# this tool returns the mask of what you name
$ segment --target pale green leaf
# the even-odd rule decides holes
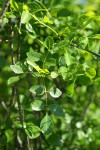
[[[50,95],[55,98],[57,98],[61,96],[62,94],[62,93],[58,88],[52,87],[49,91]]]
[[[44,87],[39,85],[35,85],[33,86],[29,89],[31,93],[32,92],[34,94],[39,95],[43,95],[44,93]]]
[[[33,29],[31,24],[29,23],[26,24],[26,28],[29,32],[33,32]]]
[[[35,101],[31,103],[31,106],[32,110],[39,111],[40,111],[45,107],[45,103],[43,101],[39,100],[35,100]]]
[[[68,67],[70,65],[73,63],[73,59],[74,59],[68,51],[66,51],[65,55],[64,53],[65,59],[65,61]]]
[[[16,74],[20,74],[24,72],[23,71],[21,67],[19,67],[21,66],[16,64],[14,65],[10,65],[10,67]]]
[[[33,61],[37,61],[41,60],[42,54],[39,53],[34,51],[30,51],[32,52],[28,52],[27,55],[28,59],[33,62]]]
[[[30,15],[28,11],[23,11],[21,17],[21,23],[24,24],[28,23],[30,19]]]
[[[51,73],[51,77],[54,79],[58,76],[57,72],[52,71]]]

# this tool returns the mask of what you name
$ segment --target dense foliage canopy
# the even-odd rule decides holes
[[[0,15],[0,150],[43,150],[100,150],[100,69],[100,0],[32,0],[0,0],[0,6],[1,10]]]

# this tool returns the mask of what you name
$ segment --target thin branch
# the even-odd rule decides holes
[[[88,113],[91,105],[93,103],[95,95],[91,96],[93,97],[88,101],[88,103],[85,108],[83,112],[81,120],[85,120],[84,119]]]
[[[13,39],[13,29],[10,19],[9,22],[9,26],[7,27],[9,27],[8,31],[8,35],[9,37],[8,38],[10,50],[11,56],[11,63],[12,65],[15,64],[14,52]],[[6,123],[9,118],[14,104],[15,93],[16,95],[15,91],[15,87],[13,86],[12,86],[12,92],[9,106],[9,111],[7,112],[6,121]]]
[[[17,61],[19,61],[21,56],[20,51],[21,47],[20,40],[20,34],[18,30],[17,32],[18,36],[17,34],[18,41],[17,48],[16,53],[17,51]],[[21,27],[21,23],[19,17],[18,19],[18,26],[19,30]]]
[[[19,94],[18,89],[19,88],[15,87],[16,92],[16,96],[18,105],[19,117],[20,121],[22,125],[22,128],[24,128],[23,125],[24,119],[21,105],[19,98]]]
[[[12,89],[11,100],[10,98],[9,110],[6,117],[6,123],[7,121],[10,117],[11,112],[14,104],[15,92],[15,87],[13,85]]]
[[[15,64],[14,51],[13,38],[13,33],[14,35],[13,31],[13,27],[10,20],[9,21],[9,34],[8,32],[9,36],[9,43],[11,55],[11,58],[12,64]]]
[[[97,57],[100,57],[100,54],[98,54],[89,50],[83,49],[80,50],[86,51],[92,54]],[[69,44],[74,47],[79,48],[79,45],[76,43],[74,42]]]
[[[4,17],[3,16],[7,9],[10,3],[10,0],[5,0],[4,4],[0,13],[0,17]]]
[[[22,127],[23,132],[25,136],[25,143],[23,143],[27,146],[27,150],[30,150],[30,143],[29,139],[26,134],[24,127],[24,117],[22,108],[21,103],[19,98],[19,94],[18,87],[16,87],[16,96],[18,105],[19,117]],[[17,50],[16,48],[17,56],[17,61],[20,61],[20,55],[21,57],[20,51],[21,47],[20,38],[20,34],[18,30],[17,33],[18,34],[17,37],[18,38],[17,41],[18,42],[17,45]],[[20,19],[18,17],[18,27],[20,30],[21,26]]]

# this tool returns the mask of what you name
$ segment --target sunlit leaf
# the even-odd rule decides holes
[[[24,72],[23,71],[21,67],[19,67],[21,66],[16,64],[14,65],[10,65],[10,67],[16,74],[20,74]]]
[[[53,38],[50,36],[48,36],[45,40],[44,44],[48,50],[52,49],[54,42]]]
[[[42,55],[42,54],[39,53],[34,51],[30,51],[32,52],[28,52],[27,55],[28,59],[33,62],[34,61],[39,61],[41,59]]]
[[[46,115],[41,121],[40,126],[41,131],[46,135],[51,133],[54,125],[51,117],[47,114]]]
[[[26,28],[29,32],[33,32],[33,29],[30,23],[28,23],[26,24]]]
[[[56,78],[58,76],[57,72],[53,72],[55,71],[51,72],[51,76],[52,78]]]
[[[25,131],[29,138],[32,139],[37,138],[40,134],[40,128],[32,123],[27,123],[26,126]]]
[[[17,2],[16,4],[15,0],[10,0],[10,4],[12,8],[16,11],[18,11],[19,8]]]
[[[88,77],[92,79],[93,78],[96,76],[96,70],[93,68],[89,68],[91,69],[87,69],[87,71],[85,73]]]
[[[28,23],[30,19],[30,15],[28,11],[23,11],[21,17],[21,23],[24,24]]]
[[[72,64],[74,59],[68,51],[66,51],[65,55],[64,53],[65,59],[65,61],[67,65],[68,66]]]
[[[67,90],[67,94],[68,96],[72,96],[74,92],[74,89],[75,81],[71,83],[70,82],[66,89]]]
[[[49,91],[50,95],[55,98],[57,98],[61,96],[62,94],[62,93],[58,88],[52,87]]]
[[[96,34],[90,37],[91,38],[100,40],[100,34]]]
[[[31,103],[31,106],[32,110],[38,111],[42,110],[45,106],[45,103],[43,101],[39,100],[35,100],[35,101]]]
[[[43,86],[35,85],[30,88],[30,92],[32,92],[34,94],[39,95],[43,95],[44,93],[44,87]]]
[[[46,16],[44,16],[43,21],[45,23],[53,24],[52,23],[52,21]]]

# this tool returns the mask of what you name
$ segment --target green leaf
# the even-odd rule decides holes
[[[90,37],[91,38],[100,40],[100,34],[96,34]]]
[[[32,110],[39,111],[40,111],[45,107],[45,103],[43,101],[39,100],[35,100],[35,101],[31,103],[31,106]]]
[[[31,92],[37,95],[43,95],[44,93],[44,87],[42,86],[37,85],[33,86],[29,89],[30,91]]]
[[[58,75],[57,72],[53,72],[55,71],[51,72],[51,76],[54,80]]]
[[[47,139],[47,141],[50,145],[59,147],[62,146],[62,143],[60,135],[54,133],[50,135]]]
[[[45,47],[49,50],[51,50],[53,46],[54,42],[53,38],[50,36],[49,36],[45,39],[44,43]]]
[[[30,23],[28,23],[26,24],[26,28],[29,32],[33,32],[33,29]]]
[[[61,66],[58,71],[58,72],[63,78],[65,80],[68,74],[68,68],[63,66]]]
[[[67,95],[71,97],[73,95],[74,91],[74,89],[75,81],[70,83],[69,83],[66,89],[67,91]]]
[[[79,18],[79,24],[81,28],[82,31],[85,27],[86,28],[87,25],[91,22],[93,22],[91,21],[95,18],[93,16],[91,17],[86,16],[88,15],[82,14]]]
[[[57,13],[57,17],[66,17],[70,15],[71,13],[69,10],[64,8],[65,9],[60,9]]]
[[[28,4],[28,5],[30,9],[31,12],[32,10],[32,13],[35,13],[42,10],[41,6],[36,2],[35,1],[31,1],[33,2]]]
[[[28,11],[23,11],[21,17],[21,23],[24,24],[28,23],[30,19],[30,15]]]
[[[30,51],[32,52],[28,52],[27,55],[28,59],[33,62],[33,61],[37,61],[36,62],[40,60],[41,60],[42,54],[39,53],[34,51]]]
[[[19,81],[20,77],[19,79],[19,76],[13,76],[15,77],[10,77],[8,80],[8,84],[12,84],[18,81]]]
[[[45,15],[42,21],[45,23],[52,24],[53,22],[46,16]]]
[[[68,71],[67,67],[63,66],[61,66],[58,71],[58,73],[63,74],[61,73],[66,73],[66,75]]]
[[[21,67],[19,67],[21,66],[16,64],[14,65],[10,65],[10,67],[16,74],[20,74],[24,72],[23,71]]]
[[[5,131],[5,134],[7,138],[7,143],[11,142],[13,139],[13,130],[11,130],[9,129]]]
[[[65,57],[65,61],[68,67],[70,65],[73,63],[74,57],[72,57],[70,53],[67,51],[66,52],[64,55]]]
[[[61,56],[59,59],[59,66],[65,66],[66,65],[65,56]]]
[[[100,81],[100,77],[99,77],[95,79],[96,80],[94,81],[99,83]]]
[[[93,68],[91,68],[89,69],[84,73],[91,79],[94,78],[96,75],[96,70]]]
[[[55,103],[50,105],[49,106],[51,113],[59,117],[65,116],[64,115],[64,113],[62,109],[59,105],[60,104]]]
[[[19,9],[19,8],[16,2],[14,1],[16,0],[10,0],[10,4],[12,8],[16,11],[20,10]]]
[[[79,83],[79,84],[84,85],[89,85],[91,82],[90,78],[85,75],[82,75],[77,78],[77,79]]]
[[[51,133],[54,125],[51,117],[47,114],[46,115],[41,121],[40,126],[41,131],[46,135]]]
[[[48,58],[45,63],[45,67],[47,68],[48,67],[49,68],[51,66],[55,66],[56,64],[56,60],[53,58]]]
[[[68,46],[69,42],[69,39],[68,38],[64,38],[66,39],[60,41],[57,45],[59,48],[65,48],[63,47]]]
[[[84,49],[87,45],[88,43],[88,37],[84,36],[83,36],[79,38],[79,43],[80,47]]]
[[[50,95],[55,98],[56,98],[60,97],[62,93],[58,88],[52,87],[49,91]]]
[[[38,66],[31,58],[31,61],[28,57],[27,59],[27,63],[31,66],[36,69],[37,65]]]
[[[91,49],[93,46],[94,42],[91,38],[91,41],[89,38],[88,45],[88,49]]]
[[[40,128],[32,123],[27,123],[26,126],[25,131],[29,138],[32,139],[37,138],[40,134]]]
[[[83,57],[86,59],[84,60],[92,59],[93,57],[93,55],[87,51],[85,51],[81,49],[77,48],[78,53]]]

